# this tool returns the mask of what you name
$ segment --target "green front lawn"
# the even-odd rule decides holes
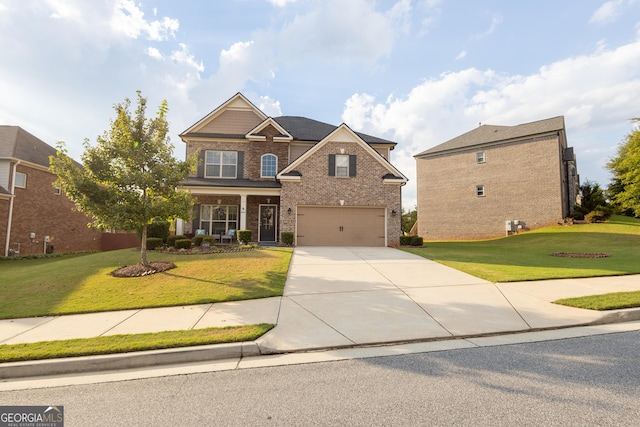
[[[0,345],[0,363],[20,361],[107,354],[123,353],[156,349],[161,349],[236,342],[253,341],[273,328],[273,324],[260,324],[221,328],[207,328],[182,331],[168,331],[164,332],[123,335],[103,336],[91,338],[4,345]]]
[[[600,224],[588,224],[568,226],[555,226],[494,240],[463,242],[434,242],[426,241],[422,248],[404,248],[404,250],[493,282],[504,282],[551,279],[636,274],[640,273],[640,220],[622,216],[614,216],[610,221]],[[568,258],[550,256],[555,252],[604,253],[611,255],[606,258]]]
[[[16,318],[154,307],[184,305],[262,298],[282,295],[292,251],[285,247],[244,252],[197,255],[178,255],[149,252],[149,261],[170,261],[176,263],[177,268],[147,276],[135,278],[114,278],[108,273],[122,266],[139,263],[139,252],[130,249],[79,256],[43,259],[0,262],[0,318]]]
[[[571,298],[562,299],[554,301],[556,304],[579,308],[603,311],[610,310],[640,307],[640,291],[632,291],[630,292],[618,292],[600,295],[595,295]]]

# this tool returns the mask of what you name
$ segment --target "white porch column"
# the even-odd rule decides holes
[[[240,215],[240,229],[242,230],[246,230],[247,223],[246,218],[247,212],[247,194],[241,194]]]
[[[183,235],[184,231],[184,223],[183,219],[178,218],[176,221],[176,235]]]

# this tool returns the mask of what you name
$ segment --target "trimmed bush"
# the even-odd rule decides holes
[[[147,225],[147,238],[152,237],[161,238],[165,243],[170,233],[170,224],[168,221],[156,219],[154,221]]]
[[[291,247],[294,243],[294,233],[292,232],[282,232],[281,235],[281,242],[286,245]]]
[[[411,236],[410,245],[413,246],[423,246],[423,238],[419,236]]]
[[[203,240],[206,236],[199,235],[194,237],[194,246],[201,246],[201,244]]]
[[[212,245],[216,243],[216,239],[212,236],[203,236],[202,242],[208,242]]]
[[[411,245],[412,238],[413,236],[400,235],[400,245],[403,246],[407,246]]]
[[[163,243],[163,239],[158,237],[151,237],[146,239],[146,246],[148,250],[154,250],[160,247],[162,247]]]
[[[239,242],[246,245],[247,244],[252,240],[252,231],[250,230],[238,230],[237,233],[237,237]]]
[[[167,245],[170,247],[175,247],[175,242],[178,240],[186,239],[186,236],[182,235],[172,235],[174,236],[169,236],[167,239]]]
[[[598,210],[594,210],[596,211],[589,212],[584,218],[587,223],[595,223],[602,222],[606,221],[609,217],[605,212]]]
[[[190,249],[192,245],[192,241],[189,239],[179,239],[175,241],[175,248],[178,249]]]

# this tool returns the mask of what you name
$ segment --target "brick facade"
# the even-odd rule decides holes
[[[564,190],[567,185],[563,162],[564,143],[557,134],[479,147],[474,147],[417,159],[418,221],[418,234],[428,240],[454,240],[494,238],[506,235],[505,220],[519,220],[524,230],[538,228],[559,223],[568,213],[568,196]],[[477,155],[479,151],[484,152],[485,161],[478,164]],[[477,186],[484,186],[484,196],[477,196],[476,191]]]
[[[51,246],[55,252],[61,252],[87,250],[99,250],[101,243],[101,232],[88,228],[89,218],[82,213],[73,210],[74,204],[63,194],[55,194],[52,184],[55,180],[55,175],[39,167],[32,167],[24,163],[17,166],[17,171],[26,174],[26,188],[16,187],[13,210],[12,225],[9,243],[9,248],[13,250],[19,250],[21,255],[44,253],[47,246],[44,241],[44,236],[49,236]],[[1,200],[0,205],[0,242],[6,242],[9,201]],[[36,234],[32,240],[31,233]]]

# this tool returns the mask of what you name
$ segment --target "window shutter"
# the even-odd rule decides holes
[[[335,154],[329,154],[328,169],[328,175],[331,176],[335,176],[335,171],[336,165]]]
[[[192,233],[195,235],[197,229],[199,229],[200,225],[200,216],[201,208],[200,210],[201,205],[199,204],[194,204],[193,209],[193,214],[194,212],[193,219],[194,217],[192,224]]]
[[[198,153],[198,157],[197,162],[198,160],[197,169],[197,176],[201,178],[203,178],[205,174],[204,175],[205,167],[205,151],[201,149]]]
[[[356,175],[356,155],[349,155],[349,176],[351,177],[355,177]]]
[[[240,151],[238,152],[237,153],[237,179],[243,179],[244,177],[244,152]]]

